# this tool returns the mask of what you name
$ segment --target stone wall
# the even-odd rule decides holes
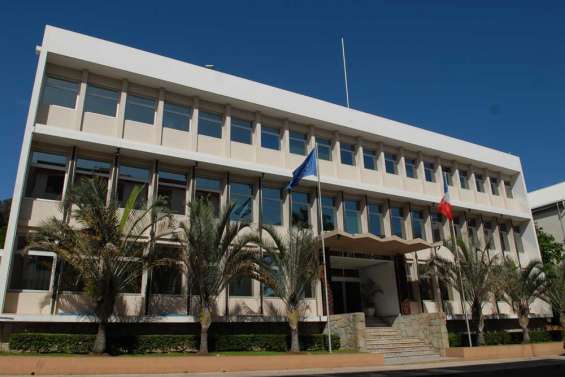
[[[366,352],[365,329],[365,314],[361,312],[357,313],[352,313],[332,315],[330,317],[330,323],[332,336],[338,335],[340,339],[340,349]],[[323,332],[326,334],[328,330],[327,325]]]
[[[440,351],[441,355],[445,357],[446,351],[449,347],[448,334],[446,324],[446,318],[444,313],[422,313],[421,314],[409,315],[405,315],[397,317],[392,326],[400,331],[402,337],[406,337],[419,338]]]

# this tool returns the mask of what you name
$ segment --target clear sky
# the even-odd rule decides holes
[[[11,197],[36,63],[35,46],[40,43],[45,23],[54,25],[200,65],[214,64],[218,70],[340,104],[345,104],[339,37],[343,35],[346,41],[351,102],[354,108],[519,155],[525,170],[527,186],[531,190],[565,180],[565,1],[478,0],[302,1],[137,1],[133,2],[29,1],[4,2],[0,16],[1,71],[3,75],[0,96],[0,118],[2,122],[0,142],[0,198]]]

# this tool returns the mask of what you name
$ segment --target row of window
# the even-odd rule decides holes
[[[42,100],[45,105],[53,105],[75,108],[79,84],[47,76]],[[86,91],[85,111],[116,117],[119,98],[119,91],[106,89],[89,84]],[[138,96],[133,94],[128,94],[126,104],[125,115],[126,119],[150,125],[155,124],[156,100]],[[179,130],[189,131],[193,111],[190,107],[164,101],[163,126]],[[198,121],[198,134],[221,139],[224,120],[223,115],[199,110]],[[233,117],[231,117],[231,140],[235,142],[253,144],[253,122]],[[261,147],[276,150],[281,150],[281,133],[279,129],[261,125]],[[289,133],[289,153],[305,155],[308,149],[308,135],[292,129]],[[339,153],[341,164],[356,166],[355,145],[341,142]],[[318,151],[318,157],[322,160],[332,161],[332,140],[317,136],[315,140]],[[378,153],[374,150],[363,147],[363,168],[370,170],[377,170]],[[399,159],[397,154],[384,152],[385,172],[397,176]],[[406,157],[405,162],[405,171],[408,178],[418,179],[418,160]],[[424,179],[429,182],[435,182],[436,165],[432,162],[424,161]],[[468,171],[459,170],[460,187],[464,189],[470,188]],[[478,192],[485,192],[485,180],[482,174],[475,174],[475,185]],[[448,167],[442,167],[442,175],[449,186],[453,185],[452,170]],[[491,194],[500,195],[498,178],[490,177]],[[511,182],[504,181],[506,195],[512,199]]]

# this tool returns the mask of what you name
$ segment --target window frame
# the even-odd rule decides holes
[[[117,117],[120,98],[120,90],[112,89],[94,84],[88,83],[85,94],[84,112],[88,112],[91,113],[105,116],[115,118]],[[101,95],[104,93],[96,94],[92,93],[92,89],[93,90],[104,92],[111,92],[115,94],[116,98],[115,100],[114,113],[113,115],[106,113],[95,111],[88,111],[88,99],[94,97],[101,98],[105,101],[113,101],[114,99],[109,96]]]
[[[261,221],[263,224],[275,226],[282,226],[284,222],[283,210],[283,201],[282,188],[271,185],[263,185],[261,189],[262,190],[261,197]],[[276,200],[265,195],[265,190],[269,190],[278,191],[278,205],[277,212],[278,210],[279,219],[278,223],[265,223],[265,213],[264,211],[266,207],[264,202],[266,201],[272,204]]]
[[[356,155],[355,157],[356,148],[354,144],[348,143],[340,142],[340,163],[344,165],[352,166],[356,166]],[[347,157],[350,153],[351,157],[351,163],[348,162],[348,157]],[[346,157],[344,161],[344,156]]]
[[[435,171],[436,167],[435,163],[428,161],[424,161],[424,180],[429,183],[435,183],[436,179],[435,178]]]
[[[233,115],[230,119],[230,141],[248,145],[253,145],[253,132],[254,122],[241,118],[233,117]],[[233,131],[240,131],[246,133],[239,136],[234,136],[239,134]],[[248,136],[248,142],[246,141]]]
[[[121,205],[125,205],[129,197],[124,198],[125,202],[121,202],[118,197],[118,192],[120,181],[123,180],[130,182],[142,183],[145,187],[145,198],[140,201],[138,196],[138,202],[134,208],[138,210],[137,205],[143,203],[143,201],[147,202],[149,199],[149,186],[151,182],[153,173],[154,173],[152,168],[145,165],[136,163],[132,164],[128,161],[120,161],[117,168],[116,180],[115,191],[114,195],[116,200],[118,204],[118,208],[125,208]],[[133,177],[122,177],[122,166],[143,170],[147,170],[148,174],[147,180],[145,182],[141,179]]]
[[[151,97],[128,92],[126,97],[126,101],[124,115],[124,121],[128,121],[127,120],[149,126],[155,126],[157,103],[157,99]],[[132,109],[130,106],[140,107],[142,108],[149,109],[150,107],[148,103],[144,104],[143,102],[149,102],[149,100],[153,102],[152,110],[153,114],[153,119],[151,123],[148,123],[144,120],[136,119],[131,117],[131,112],[128,118],[128,108]],[[136,103],[137,100],[141,100],[140,102]]]
[[[470,189],[469,180],[469,174],[467,170],[458,170],[460,186],[463,189],[468,190]]]
[[[60,202],[63,198],[66,190],[68,178],[68,174],[67,173],[69,166],[70,159],[67,153],[59,151],[53,151],[42,149],[32,149],[30,152],[30,158],[28,166],[28,171],[27,175],[25,188],[23,197],[27,199],[38,200],[45,200],[49,201]],[[38,197],[31,196],[29,193],[30,187],[29,185],[32,183],[31,176],[31,168],[36,168],[56,171],[63,172],[63,183],[59,199],[55,199]],[[37,153],[49,155],[61,156],[65,158],[65,166],[52,165],[46,164],[39,162],[33,162],[34,153]]]
[[[332,146],[333,144],[331,139],[326,138],[318,136],[315,136],[315,141],[318,153],[318,159],[326,161],[332,161]],[[326,149],[327,149],[327,158],[325,158],[323,154],[320,153],[320,151]]]
[[[193,111],[194,111],[192,107],[187,105],[180,104],[175,102],[164,100],[163,110],[162,127],[175,130],[182,131],[190,132],[192,120]],[[166,122],[166,118],[167,113],[172,114],[178,117],[187,117],[187,121],[184,128],[173,127],[169,125],[168,126]],[[188,113],[186,114],[176,110],[174,108],[182,108],[186,109]],[[169,105],[169,110],[166,109]]]
[[[267,149],[279,151],[281,150],[281,134],[280,129],[277,128],[264,125],[261,125],[261,147]],[[265,139],[266,141],[265,135],[266,135],[270,137],[275,137],[276,135],[276,148],[274,148],[265,144]]]
[[[255,186],[253,183],[247,182],[244,180],[230,180],[228,189],[229,195],[230,205],[237,203],[233,201],[234,196],[236,197],[242,197],[242,195],[237,193],[234,195],[232,191],[233,185],[247,186],[250,191],[249,196],[245,196],[245,201],[250,200],[250,209],[248,215],[244,216],[240,216],[239,218],[234,218],[234,215],[239,208],[238,204],[234,205],[234,209],[230,215],[230,221],[240,221],[244,223],[252,223],[254,220],[254,210],[255,190]]]
[[[219,113],[211,111],[199,110],[198,117],[198,135],[200,135],[217,139],[223,139],[223,131],[225,122],[225,118],[224,114]],[[219,131],[219,137],[213,132],[203,132],[203,129],[215,131]],[[203,128],[202,125],[203,124],[202,119],[209,123],[208,124],[209,127]],[[216,129],[208,128],[212,126],[218,128]],[[216,120],[219,124],[215,125]]]
[[[311,210],[312,195],[308,192],[300,191],[293,191],[289,194],[291,195],[291,215],[290,222],[292,226],[298,226],[299,224],[295,222],[295,215],[294,207],[298,204],[306,205],[307,212],[307,222],[301,224],[306,228],[312,227]],[[303,202],[299,201],[298,202],[292,198],[295,195],[305,195],[307,202]]]
[[[157,174],[157,198],[159,195],[161,185],[166,188],[176,189],[180,190],[184,190],[184,202],[183,211],[180,212],[172,209],[169,202],[168,207],[172,214],[186,215],[187,197],[188,193],[189,175],[187,172],[183,172],[177,171],[173,169],[163,168],[159,167]],[[185,178],[184,185],[179,183],[167,182],[161,182],[161,174],[164,172],[170,174],[177,175],[181,175]]]
[[[414,179],[418,179],[418,159],[416,158],[405,157],[405,165],[406,177],[409,178]],[[409,174],[409,171],[413,172],[411,173],[413,174]]]
[[[52,105],[64,108],[71,110],[76,110],[77,106],[77,101],[80,90],[80,82],[57,75],[46,74],[43,82],[40,100],[39,102],[40,106],[46,106],[48,107]],[[45,100],[46,90],[49,86],[49,81],[62,82],[73,84],[76,87],[73,89],[75,98],[73,107],[70,107],[59,104],[53,103],[47,103]],[[71,89],[63,87],[51,86],[53,88],[60,90],[71,92]]]
[[[384,215],[385,217],[384,205],[381,203],[370,201],[368,201],[366,207],[367,205],[367,215],[368,233],[372,234],[378,237],[385,237],[386,233],[384,227]],[[376,234],[372,232],[372,223],[373,225],[372,219],[375,212],[370,209],[376,207],[378,207],[379,226],[380,234]]]
[[[370,170],[373,171],[378,171],[378,154],[376,150],[363,147],[363,165],[364,169]]]
[[[385,173],[393,175],[398,175],[398,156],[396,153],[390,152],[384,152],[385,169]],[[390,165],[391,166],[393,171],[389,171],[389,170]]]
[[[289,153],[297,155],[300,155],[305,156],[307,153],[307,137],[308,137],[307,133],[295,130],[289,130]],[[297,152],[293,147],[297,147],[296,143],[302,143],[303,145],[303,151],[301,152]],[[299,134],[303,136],[303,139],[297,137]]]
[[[343,212],[343,219],[344,231],[351,234],[361,234],[362,230],[361,217],[362,217],[361,200],[354,198],[344,198],[342,202]],[[352,213],[355,217],[354,219],[356,223],[356,232],[350,232],[347,228],[348,219],[348,215],[351,215]],[[350,204],[352,203],[356,205],[356,209],[348,209],[348,203]]]

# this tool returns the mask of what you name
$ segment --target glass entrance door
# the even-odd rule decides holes
[[[360,286],[360,282],[354,281],[332,281],[331,288],[332,288],[334,313],[337,314],[358,312],[362,311]]]

